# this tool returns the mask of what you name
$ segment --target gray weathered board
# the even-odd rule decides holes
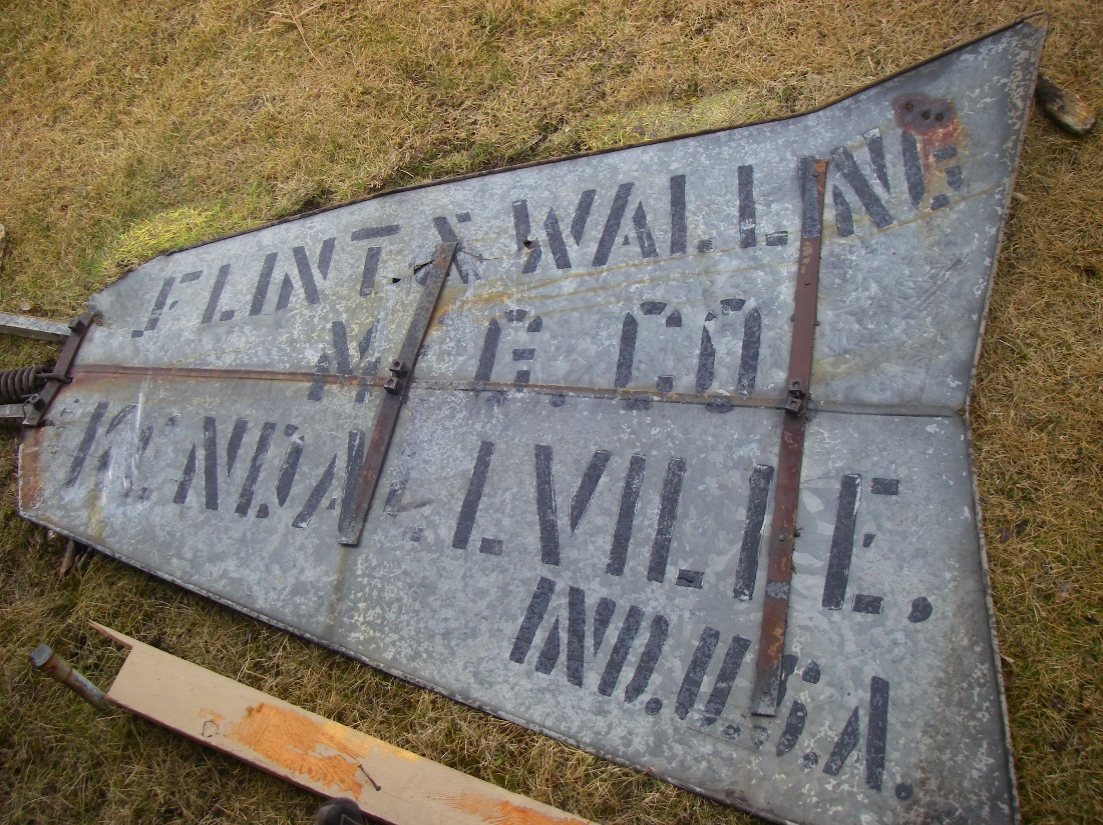
[[[1017,811],[970,461],[969,431],[963,413],[1045,28],[1025,20],[803,116],[407,189],[161,257],[144,265],[90,300],[98,317],[43,428],[26,431],[21,453],[21,512],[136,566],[445,694],[765,817],[806,823],[1013,822]],[[764,590],[764,532],[770,525],[801,223],[800,158],[829,160],[815,350],[781,694],[777,718],[752,716],[750,702]],[[460,241],[401,411],[359,547],[338,543],[338,520],[354,488],[391,362],[408,330],[427,263],[442,242]]]

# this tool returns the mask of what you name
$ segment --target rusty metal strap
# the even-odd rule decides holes
[[[800,164],[803,208],[801,236],[794,304],[793,327],[778,465],[772,525],[769,541],[768,567],[757,663],[756,681],[752,698],[752,713],[762,716],[776,716],[787,623],[787,615],[801,468],[804,448],[807,405],[812,363],[821,249],[821,237],[827,161],[803,157]]]
[[[390,366],[391,377],[383,384],[385,393],[367,446],[359,482],[351,494],[353,500],[343,503],[339,525],[339,540],[342,545],[354,546],[358,545],[382,467],[404,398],[409,378],[446,276],[451,266],[458,244],[451,242],[440,244],[431,264],[424,269],[425,275],[424,287],[403,343],[397,356]]]
[[[94,320],[94,314],[86,311],[70,324],[71,333],[66,340],[53,370],[49,375],[50,380],[42,390],[28,399],[28,413],[23,423],[25,427],[37,427],[43,424],[50,406],[62,386],[68,382],[73,362]]]

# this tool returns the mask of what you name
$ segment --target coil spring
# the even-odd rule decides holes
[[[0,404],[17,404],[23,402],[27,397],[40,392],[48,384],[44,374],[49,372],[48,368],[34,367],[27,367],[0,371]]]

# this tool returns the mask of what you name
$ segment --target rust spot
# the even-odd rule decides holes
[[[244,718],[224,733],[225,738],[240,743],[284,769],[358,798],[363,790],[363,782],[357,775],[362,773],[360,762],[366,756],[348,742],[345,735],[347,729],[337,723],[306,717],[296,710],[261,703],[247,708]]]
[[[897,124],[911,137],[905,137],[905,141],[912,141],[912,152],[918,155],[922,183],[908,177],[909,189],[916,207],[925,203],[927,208],[936,209],[948,205],[962,184],[962,170],[959,156],[962,151],[962,129],[952,102],[944,99],[932,99],[919,95],[910,95],[895,99],[894,106]]]
[[[909,95],[897,99],[894,103],[897,122],[901,128],[917,136],[929,135],[937,132],[952,131],[956,134],[959,129],[955,109],[951,101],[930,99],[919,95]]]
[[[201,717],[206,717],[203,723],[201,733],[204,738],[212,738],[220,734],[220,729],[224,719],[221,713],[208,709],[203,709],[199,712]]]
[[[37,509],[41,502],[43,494],[43,483],[39,444],[42,438],[38,431],[32,431],[24,430],[22,442],[19,453],[18,487],[19,505],[21,513],[29,513]]]
[[[455,808],[478,817],[490,825],[591,825],[584,820],[581,820],[564,813],[559,815],[551,814],[525,807],[506,800],[490,799],[475,793],[465,792],[454,796],[444,797],[442,801]]]

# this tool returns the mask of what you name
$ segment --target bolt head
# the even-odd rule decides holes
[[[45,644],[40,644],[29,656],[32,666],[37,669],[42,668],[54,654],[51,648]]]

